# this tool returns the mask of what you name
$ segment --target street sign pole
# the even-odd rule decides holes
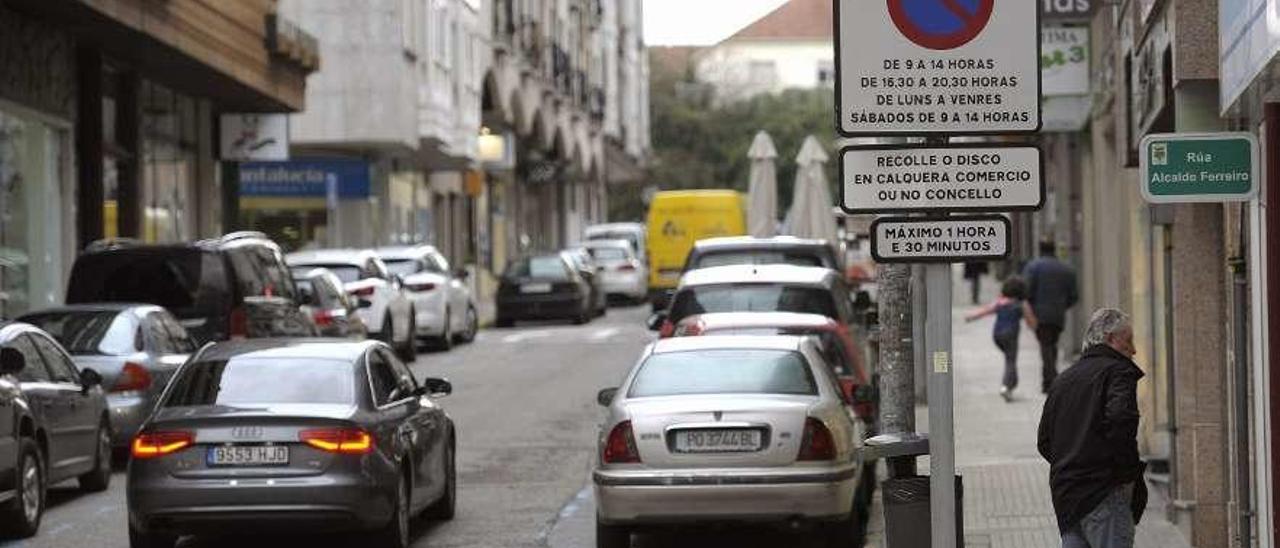
[[[930,505],[932,520],[932,548],[957,548],[956,498],[953,399],[951,310],[952,294],[951,264],[925,265],[926,289],[928,295],[925,328],[925,339],[928,370],[928,403],[930,454]]]

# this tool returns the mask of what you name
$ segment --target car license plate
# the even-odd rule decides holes
[[[289,450],[288,446],[272,445],[248,445],[236,446],[217,446],[209,448],[207,462],[209,466],[247,466],[284,465],[289,463]]]
[[[552,289],[551,283],[528,283],[521,286],[522,293],[550,293]]]
[[[737,452],[753,452],[761,449],[761,431],[752,429],[738,429],[726,430],[706,429],[679,430],[675,434],[675,451],[681,453],[714,453]]]

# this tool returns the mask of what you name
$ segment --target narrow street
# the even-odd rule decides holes
[[[560,323],[520,324],[514,329],[484,330],[473,344],[456,347],[452,352],[421,354],[413,369],[420,379],[427,375],[448,377],[454,384],[455,394],[442,401],[458,428],[459,509],[454,522],[418,524],[414,546],[451,547],[544,547],[561,509],[571,502],[587,480],[595,445],[595,429],[599,411],[594,399],[599,388],[616,385],[651,336],[643,326],[648,307],[612,309],[607,316],[580,327]],[[107,493],[82,495],[71,482],[50,490],[50,503],[38,536],[23,541],[5,542],[0,546],[41,547],[93,546],[103,548],[128,547],[124,473],[118,470]],[[188,543],[183,546],[245,545],[241,539]],[[265,546],[298,545],[298,538],[262,541]],[[337,546],[362,546],[358,536]]]

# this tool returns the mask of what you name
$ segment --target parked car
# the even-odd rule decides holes
[[[151,245],[129,240],[104,240],[90,245],[75,261],[68,285],[66,303],[71,304],[106,303],[142,303],[160,306],[171,312],[199,343],[240,338],[315,336],[314,322],[300,309],[295,285],[278,246],[260,233],[244,232],[191,243]]]
[[[590,307],[594,316],[604,316],[607,312],[607,295],[603,283],[603,266],[598,264],[585,247],[574,247],[564,250],[571,263],[579,272],[584,279],[588,281],[592,291]]]
[[[132,437],[150,412],[173,374],[197,348],[195,341],[168,311],[153,305],[105,304],[88,304],[39,311],[20,317],[19,321],[39,327],[59,342],[80,370],[91,369],[101,375],[109,412],[112,446],[118,450],[126,449]]]
[[[45,508],[47,487],[73,478],[77,479],[82,490],[92,492],[105,491],[109,486],[112,471],[110,427],[99,375],[92,369],[77,370],[71,358],[52,337],[34,326],[17,322],[0,323],[0,402],[5,409],[0,415],[0,477],[9,478],[4,485],[13,495],[0,504],[0,526],[15,536],[28,537],[36,533]]]
[[[772,335],[813,336],[817,339],[825,360],[835,374],[846,394],[854,404],[855,412],[869,427],[875,423],[876,405],[874,375],[865,367],[864,348],[856,342],[848,326],[828,317],[815,314],[780,312],[731,312],[702,314],[687,317],[675,326],[674,337],[721,335]]]
[[[394,347],[400,356],[407,361],[413,361],[416,355],[415,316],[413,304],[404,288],[401,278],[391,273],[385,264],[372,250],[357,250],[326,249],[291,253],[285,259],[296,275],[317,268],[327,268],[343,282],[345,290],[357,300],[357,314],[366,326],[371,337],[382,341]]]
[[[354,299],[347,293],[341,280],[326,268],[317,268],[299,273],[306,268],[299,268],[294,273],[294,281],[298,288],[303,308],[313,319],[321,336],[362,340],[368,336],[368,330],[358,312],[358,307]]]
[[[738,265],[692,270],[683,276],[669,310],[656,313],[649,319],[649,328],[660,332],[660,336],[667,337],[673,334],[676,325],[688,317],[701,314],[727,312],[791,312],[821,315],[851,327],[856,320],[850,290],[840,273],[826,268],[783,265]]]
[[[695,242],[708,238],[747,235],[744,195],[733,190],[683,190],[658,192],[650,203],[647,221],[647,249],[646,258],[649,269],[649,287],[651,304],[655,311],[666,308],[683,272],[687,257]]]
[[[603,240],[624,240],[628,242],[634,254],[644,262],[647,250],[646,233],[646,226],[642,223],[608,223],[588,226],[584,231],[584,239],[588,241]]]
[[[695,243],[684,265],[684,273],[695,269],[719,266],[788,264],[798,266],[830,268],[837,271],[841,270],[833,247],[824,240],[801,239],[789,236],[780,236],[769,238],[759,238],[744,236],[703,239]]]
[[[416,323],[419,336],[432,338],[438,348],[449,349],[456,342],[471,342],[479,331],[479,317],[473,295],[467,281],[471,274],[464,268],[451,270],[448,260],[433,246],[417,246],[387,247],[376,250],[392,273],[402,277],[416,311]]]
[[[569,319],[578,324],[588,323],[593,315],[593,300],[594,290],[590,282],[566,252],[554,252],[523,257],[509,264],[500,281],[496,301],[496,326],[509,327],[519,320],[552,319]]]
[[[178,371],[156,410],[133,442],[126,489],[130,544],[134,548],[173,547],[178,535],[262,528],[308,532],[372,530],[368,545],[398,548],[408,547],[410,522],[420,513],[436,519],[452,519],[455,510],[456,484],[456,436],[454,423],[437,401],[453,391],[449,382],[442,379],[417,380],[386,344],[376,341],[342,342],[297,339],[229,342],[203,349]]]
[[[643,301],[647,296],[647,269],[626,240],[590,240],[582,244],[594,260],[602,269],[599,274],[605,294],[609,297],[623,299],[633,302]]]
[[[815,340],[807,337],[759,336],[667,338],[650,345],[619,387],[602,390],[596,400],[608,410],[599,433],[597,457],[593,477],[597,514],[597,547],[606,548],[630,547],[632,533],[647,528],[693,522],[704,524],[754,522],[815,526],[829,546],[861,546],[867,513],[867,491],[874,489],[874,482],[864,480],[863,465],[855,454],[864,439],[865,425],[848,406]]]

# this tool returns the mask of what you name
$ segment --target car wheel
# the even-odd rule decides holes
[[[459,337],[461,342],[468,343],[472,342],[476,338],[479,328],[479,322],[478,315],[474,307],[468,306],[466,314],[466,327],[463,333]]]
[[[157,533],[141,531],[130,523],[128,530],[130,548],[173,548],[177,542],[177,536],[168,534]]]
[[[596,527],[596,544],[597,548],[630,548],[631,544],[631,534],[630,530],[624,527],[602,524],[597,516]]]
[[[586,324],[590,322],[593,316],[592,312],[589,307],[581,311],[572,319],[573,324],[577,325],[581,325]]]
[[[386,311],[384,318],[384,321],[381,330],[378,335],[378,339],[390,346],[395,347],[394,332],[392,323],[390,317],[390,312]]]
[[[103,420],[98,429],[98,439],[95,457],[95,465],[93,470],[83,475],[79,476],[78,481],[81,490],[87,492],[100,492],[109,489],[112,472],[112,451],[109,424]]]
[[[445,491],[440,498],[425,510],[424,517],[434,520],[446,521],[454,519],[456,511],[456,450],[453,440],[450,440],[445,456],[446,480]]]
[[[452,317],[451,311],[446,310],[443,322],[442,332],[435,341],[435,348],[440,351],[449,351],[453,345]]]
[[[863,525],[863,519],[867,512],[864,506],[855,495],[850,514],[838,521],[826,524],[821,530],[822,536],[822,545],[826,548],[861,548],[865,541],[865,533]]]
[[[416,323],[416,314],[411,310],[408,320],[407,333],[403,345],[399,346],[399,355],[401,359],[407,363],[413,362],[416,358],[417,352]]]
[[[6,532],[15,537],[26,538],[35,535],[39,527],[45,505],[45,473],[42,457],[38,446],[32,438],[24,437],[19,440],[19,453],[16,483],[18,488],[14,497],[0,511],[0,516]]]
[[[405,548],[409,547],[410,510],[408,478],[402,474],[397,486],[396,493],[392,515],[386,524],[379,533],[380,540],[376,545],[385,548]]]

